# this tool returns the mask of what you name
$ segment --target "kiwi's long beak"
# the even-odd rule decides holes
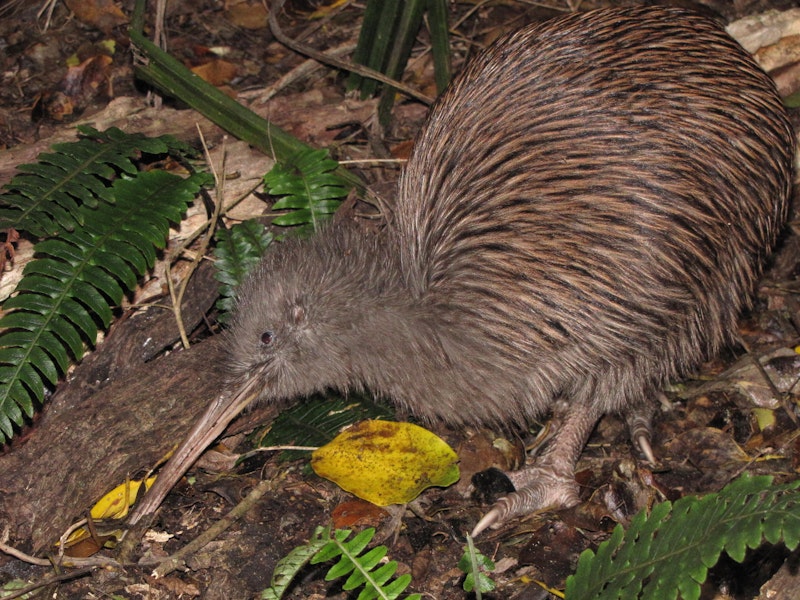
[[[224,392],[217,396],[205,413],[195,424],[183,442],[160,472],[155,482],[131,513],[127,523],[132,528],[138,521],[156,511],[165,497],[175,484],[192,465],[200,455],[225,429],[230,422],[249,404],[255,399],[264,386],[259,373],[254,373],[231,394]]]

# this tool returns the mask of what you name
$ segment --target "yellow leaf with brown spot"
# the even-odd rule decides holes
[[[456,482],[459,478],[458,456],[442,439],[424,428],[408,423],[367,420],[356,424],[343,432],[329,443],[312,453],[311,466],[317,474],[332,481],[345,490],[363,499],[381,506],[406,503],[414,499],[425,489],[432,486],[446,487]]]

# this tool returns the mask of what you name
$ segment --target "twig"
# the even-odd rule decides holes
[[[169,260],[172,261],[185,252],[192,243],[206,231],[212,221],[213,216],[205,221],[193,231],[179,244],[174,247],[169,253]],[[220,215],[223,216],[228,212],[254,193],[257,190],[263,186],[263,180],[259,177],[254,185],[232,201],[226,206],[222,208]]]
[[[271,480],[263,480],[252,489],[245,498],[223,517],[202,534],[177,552],[165,559],[151,562],[142,560],[139,564],[158,564],[152,575],[157,578],[164,577],[183,564],[185,556],[195,553],[215,539],[255,505],[266,493],[273,491],[275,482]]]
[[[323,66],[318,60],[311,58],[302,63],[298,66],[279,78],[276,82],[265,89],[259,90],[254,93],[245,93],[240,96],[246,99],[255,98],[255,105],[261,105],[265,104],[281,90],[302,78],[307,76]],[[355,49],[356,44],[348,43],[327,51],[328,56],[337,57],[351,53]]]
[[[51,576],[43,580],[24,587],[8,595],[2,595],[3,600],[11,600],[17,598],[22,598],[35,591],[49,586],[55,583],[81,577],[92,572],[97,567],[88,567],[77,570]]]
[[[0,539],[0,552],[10,555],[24,562],[40,566],[51,566],[51,561],[44,559],[40,559],[27,554],[7,544],[6,543],[9,537],[9,527],[6,526]]]
[[[167,281],[175,315],[183,346],[188,349],[190,345],[181,316],[181,306],[184,295],[191,277],[203,258],[210,244],[223,205],[225,174],[225,158],[226,154],[224,146],[225,138],[223,138],[222,165],[222,174],[217,172],[211,159],[209,151],[202,132],[198,126],[198,131],[206,158],[215,180],[215,195],[214,210],[212,216],[207,222],[206,233],[189,267],[188,272],[182,281],[176,293],[173,287],[169,264],[167,270]]]

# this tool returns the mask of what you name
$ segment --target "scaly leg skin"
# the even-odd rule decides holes
[[[475,527],[472,532],[473,538],[489,527],[495,527],[510,518],[551,507],[567,508],[579,504],[579,489],[574,477],[575,465],[591,433],[602,414],[596,407],[580,405],[571,407],[566,414],[561,426],[547,449],[536,463],[509,475],[516,488],[515,492],[497,501]]]

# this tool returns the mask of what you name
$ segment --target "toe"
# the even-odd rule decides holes
[[[498,500],[477,524],[472,532],[473,538],[489,527],[496,527],[509,519],[521,515],[549,508],[565,508],[573,506],[579,503],[578,486],[573,477],[554,474],[551,470],[540,467],[534,467],[526,476],[527,484],[516,491]]]

